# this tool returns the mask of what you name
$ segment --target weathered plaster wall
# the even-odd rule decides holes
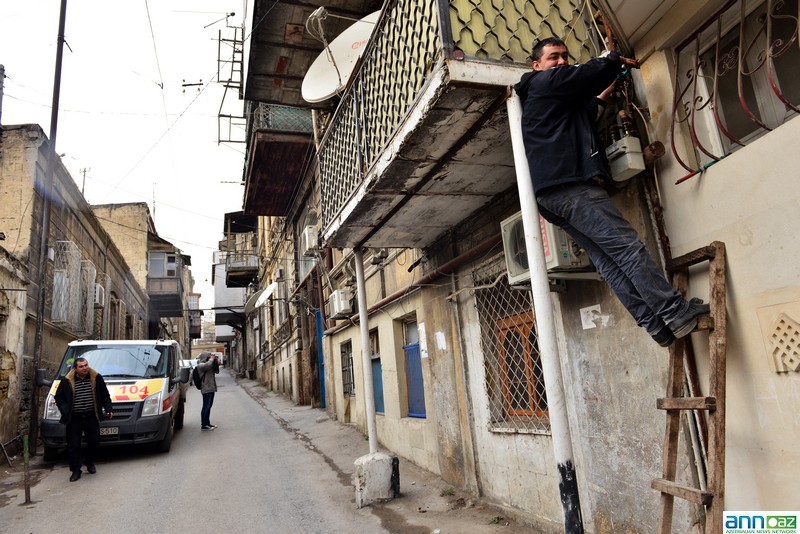
[[[680,254],[716,240],[726,243],[728,299],[728,400],[726,478],[726,509],[753,510],[795,509],[800,482],[795,475],[800,469],[800,451],[796,446],[800,432],[800,398],[798,394],[800,375],[796,366],[781,365],[772,354],[785,348],[798,350],[797,332],[800,327],[800,264],[795,260],[800,254],[800,190],[797,186],[797,170],[800,166],[797,140],[800,135],[800,118],[795,118],[736,151],[703,173],[679,185],[673,183],[687,172],[669,160],[659,163],[659,174],[667,227],[675,254]],[[662,112],[655,117],[659,135],[667,141],[671,94],[662,90],[670,77],[668,57],[655,53],[644,72],[651,108]],[[691,281],[693,293],[703,296],[707,291],[707,280],[699,272]],[[698,360],[704,380],[707,374],[704,343],[698,343]]]
[[[25,321],[27,272],[23,264],[13,259],[4,248],[0,248],[0,301],[0,443],[8,443],[19,431],[18,421],[21,405],[24,404],[22,383],[24,379],[24,327]]]

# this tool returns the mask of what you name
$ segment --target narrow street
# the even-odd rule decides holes
[[[171,452],[164,454],[128,447],[101,449],[95,476],[84,473],[80,480],[70,484],[65,453],[53,464],[32,459],[31,503],[26,505],[20,457],[12,470],[6,464],[0,474],[0,532],[16,533],[77,532],[219,532],[234,529],[238,532],[315,533],[352,532],[370,533],[491,532],[535,532],[505,519],[496,511],[457,492],[431,474],[401,459],[401,498],[356,510],[350,477],[354,459],[368,452],[368,444],[357,430],[330,420],[321,410],[295,405],[248,380],[237,382],[226,368],[218,376],[219,387],[211,419],[217,430],[201,432],[199,423],[200,393],[190,388],[185,427],[176,433]]]

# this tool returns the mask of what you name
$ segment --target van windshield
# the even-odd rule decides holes
[[[150,344],[135,345],[131,344],[99,344],[69,347],[59,372],[59,376],[63,377],[71,370],[75,359],[79,357],[86,358],[90,367],[98,372],[106,378],[120,377],[141,378],[153,378],[165,376],[167,372],[169,347]]]

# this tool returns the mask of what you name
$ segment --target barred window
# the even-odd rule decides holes
[[[717,160],[794,117],[800,109],[800,49],[798,45],[798,4],[789,2],[764,3],[747,12],[748,5],[740,1],[730,3],[676,49],[676,97],[673,124],[683,123],[689,131],[696,157],[704,164]],[[687,170],[692,170],[690,158],[680,155],[679,161]]]
[[[472,272],[475,283],[475,301],[481,329],[481,345],[484,357],[485,386],[490,416],[489,430],[493,432],[528,433],[538,433],[549,434],[550,428],[548,409],[530,290],[513,289],[508,285],[502,259],[498,258]]]
[[[340,344],[340,349],[342,372],[343,394],[345,396],[355,396],[353,361],[352,348],[352,343],[350,340]]]

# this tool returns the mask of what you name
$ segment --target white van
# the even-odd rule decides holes
[[[170,451],[173,431],[183,427],[186,396],[190,371],[180,365],[182,359],[180,345],[174,340],[82,340],[69,343],[58,371],[52,383],[42,379],[40,371],[38,381],[40,385],[51,385],[45,402],[41,430],[45,460],[55,459],[60,448],[66,447],[65,425],[58,423],[61,415],[55,401],[55,393],[64,376],[71,370],[75,359],[79,357],[86,358],[90,366],[104,377],[113,405],[113,419],[100,421],[101,446],[112,445],[153,443],[160,452]]]

